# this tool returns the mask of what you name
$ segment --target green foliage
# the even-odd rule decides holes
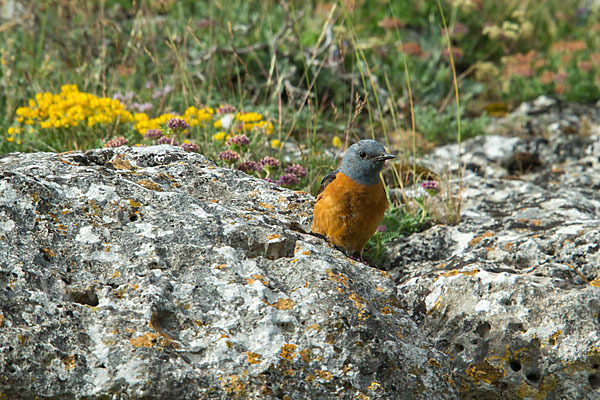
[[[363,254],[363,258],[372,265],[379,265],[383,261],[386,254],[387,244],[397,238],[421,231],[429,223],[431,219],[424,204],[421,200],[416,200],[420,206],[416,211],[412,212],[405,206],[395,207],[387,210],[380,228],[384,228],[377,231],[371,238],[365,247]]]
[[[456,111],[456,106],[449,106],[439,114],[437,109],[431,106],[417,106],[415,109],[415,119],[417,122],[417,131],[421,132],[428,141],[436,143],[446,143],[451,142],[456,139],[457,126]],[[463,119],[461,125],[461,136],[462,140],[484,134],[486,127],[490,124],[490,119],[485,113],[478,117],[470,119]]]

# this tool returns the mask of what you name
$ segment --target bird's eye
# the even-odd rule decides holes
[[[363,159],[366,157],[366,152],[362,151],[359,152],[359,156],[362,160]]]

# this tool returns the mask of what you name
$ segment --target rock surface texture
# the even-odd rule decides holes
[[[461,397],[469,399],[600,399],[600,163],[599,114],[591,107],[586,112],[568,107],[561,109],[553,99],[541,98],[531,104],[526,104],[496,126],[496,130],[509,128],[517,137],[485,136],[464,143],[462,160],[466,166],[462,188],[463,204],[461,222],[455,226],[434,226],[423,232],[399,240],[390,248],[388,269],[398,284],[399,297],[436,348],[449,356]],[[431,165],[445,165],[438,172],[457,172],[457,145],[437,149],[425,159]]]
[[[542,98],[523,106],[492,129],[503,134],[480,137],[463,144],[462,217],[457,226],[435,225],[420,233],[399,239],[389,247],[384,271],[351,261],[321,240],[302,232],[310,228],[313,198],[305,193],[289,191],[233,170],[219,168],[202,156],[167,146],[107,149],[61,154],[11,154],[0,157],[0,399],[484,399],[600,399],[600,175],[599,114],[591,108],[563,107],[552,99]],[[457,146],[445,146],[432,152],[422,162],[458,176]]]
[[[451,374],[449,357],[434,349],[403,307],[391,275],[350,260],[317,238],[300,232],[310,227],[313,198],[307,194],[285,190],[234,170],[218,168],[204,157],[166,146],[147,148],[120,148],[58,154],[11,154],[0,157],[0,399],[356,399],[457,399],[457,386]]]

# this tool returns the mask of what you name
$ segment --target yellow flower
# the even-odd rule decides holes
[[[13,135],[15,132],[15,128],[13,127],[9,127],[8,129],[8,133],[9,135]]]
[[[342,143],[341,139],[337,136],[334,136],[332,140],[332,142],[333,146],[337,148],[341,148],[342,144]]]
[[[222,141],[225,137],[226,133],[221,131],[214,135],[213,138],[216,141]]]
[[[14,137],[10,136],[5,139],[9,142],[13,142],[14,141]]]
[[[271,148],[276,149],[280,149],[284,146],[283,145],[278,139],[275,139],[271,141]]]

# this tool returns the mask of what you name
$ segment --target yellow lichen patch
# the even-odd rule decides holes
[[[139,208],[141,205],[142,204],[132,199],[129,199],[130,206],[133,208]]]
[[[130,343],[135,347],[145,347],[150,348],[155,346],[157,342],[159,335],[155,333],[151,332],[147,332],[141,336],[136,337],[130,339]]]
[[[305,251],[301,253],[306,256],[307,256],[311,254],[312,253],[308,250]]]
[[[508,251],[512,251],[514,247],[514,243],[512,242],[508,242],[504,245],[504,249]]]
[[[267,203],[261,203],[263,202],[257,204],[262,207],[270,210],[274,210],[275,208],[276,207],[272,205]]]
[[[243,398],[245,397],[246,385],[238,375],[232,375],[228,383],[224,381],[221,377],[219,379],[224,390],[227,394],[231,394],[235,393],[235,397]]]
[[[375,382],[371,382],[371,383],[368,387],[369,390],[374,391],[381,389],[383,388],[381,386],[378,382],[374,381]]]
[[[344,295],[342,294],[345,294],[345,290],[341,287],[336,287],[336,292],[337,290],[340,294]]]
[[[389,306],[385,306],[382,310],[381,308],[381,313],[385,314],[389,314],[393,313],[393,312]]]
[[[310,350],[308,349],[303,349],[305,350],[301,350],[299,353],[303,362],[305,363],[309,363],[310,361]]]
[[[230,341],[226,341],[225,344],[226,342],[227,347],[231,349],[232,348],[234,347],[234,343]]]
[[[554,346],[554,344],[555,346],[557,341],[558,335],[559,337],[562,333],[562,330],[559,329],[559,330],[552,335],[548,338],[548,343],[549,343]]]
[[[384,277],[390,279],[392,279],[392,276],[386,271],[380,270],[379,273]]]
[[[313,382],[315,380],[315,376],[311,374],[308,374],[305,379],[308,382]]]
[[[54,251],[48,248],[43,248],[44,253],[49,257],[55,257],[56,255]]]
[[[466,370],[466,374],[472,378],[477,385],[481,381],[494,385],[502,378],[504,377],[505,371],[490,364],[486,359],[481,362],[476,364],[471,364]]]
[[[135,182],[149,190],[162,192],[163,190],[161,186],[149,179],[142,179]]]
[[[281,238],[282,237],[278,234],[272,234],[268,236],[267,235],[267,240],[272,240]]]
[[[322,379],[326,381],[330,381],[333,379],[333,375],[331,372],[327,371],[319,370],[315,369],[314,371],[315,375]]]
[[[133,167],[130,162],[126,159],[124,154],[120,154],[113,160],[108,163],[118,170],[129,170],[133,169]]]
[[[252,277],[257,280],[259,280],[262,284],[266,286],[269,283],[267,279],[263,276],[259,274],[253,274]]]
[[[348,288],[349,286],[348,281],[349,281],[347,277],[341,273],[337,274],[334,273],[331,269],[327,269],[326,272],[328,276],[328,278],[332,280],[337,283],[341,284]]]
[[[548,394],[554,391],[558,385],[555,375],[551,374],[543,377],[538,387],[537,385],[533,386],[528,385],[524,380],[517,390],[517,395],[522,399],[544,400],[548,398]]]
[[[473,247],[478,244],[485,238],[491,237],[493,236],[493,232],[489,231],[487,232],[486,232],[480,236],[474,238],[470,241],[469,242],[469,246],[472,247]]]
[[[2,326],[5,320],[5,316],[2,314],[0,314],[0,327]]]
[[[215,266],[215,268],[221,270],[225,268],[226,268],[226,264],[220,264],[222,265]]]
[[[360,392],[358,392],[355,397],[356,399],[361,400],[370,400],[370,397]]]
[[[267,304],[279,310],[290,310],[295,306],[295,302],[291,299],[287,299],[279,298],[276,302],[272,304],[268,303]]]
[[[74,369],[76,365],[76,355],[71,355],[66,357],[62,360],[65,366],[65,369],[70,370],[70,369]]]
[[[320,329],[320,325],[317,323],[315,323],[311,325],[306,328],[308,330],[313,329],[319,331]]]
[[[261,361],[261,355],[256,353],[250,352],[252,351],[248,351],[244,353],[247,355],[248,363],[252,365],[257,364],[259,364]]]
[[[589,284],[593,286],[598,287],[600,288],[600,276],[596,278],[589,282]]]
[[[440,274],[439,276],[449,277],[459,275],[459,274],[469,276],[475,276],[479,271],[479,269],[475,268],[475,269],[467,271],[463,271],[455,270],[450,271],[441,273]]]
[[[281,349],[280,356],[285,359],[290,361],[294,360],[293,359],[297,354],[295,351],[297,347],[295,344],[284,344]]]
[[[294,263],[295,263],[301,260],[298,259],[293,259],[289,262]]]
[[[115,270],[112,275],[112,278],[119,278],[121,274],[118,270]]]
[[[377,286],[376,285],[376,290],[379,292],[384,292],[385,289],[383,287]]]
[[[354,292],[350,294],[349,298],[354,304],[358,309],[362,310],[367,302],[367,300],[366,300],[356,293]]]
[[[441,364],[436,360],[432,358],[428,360],[428,364],[434,367],[441,368]]]

